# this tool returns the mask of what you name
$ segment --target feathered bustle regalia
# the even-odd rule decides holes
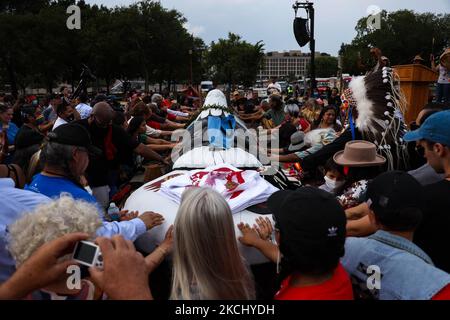
[[[352,132],[359,130],[362,134],[364,139],[374,143],[377,147],[378,153],[386,157],[388,161],[388,170],[403,168],[407,167],[408,157],[406,145],[403,140],[403,136],[406,130],[403,118],[406,106],[406,100],[400,90],[400,83],[398,75],[390,67],[384,67],[383,69],[364,76],[354,78],[349,84],[349,88],[345,90],[342,96],[343,104],[346,114],[346,124],[351,127]]]

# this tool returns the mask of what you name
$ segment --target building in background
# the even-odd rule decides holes
[[[270,52],[266,53],[262,63],[262,67],[258,74],[257,79],[261,81],[276,77],[280,79],[291,80],[297,80],[307,76],[307,67],[310,63],[310,53],[303,53],[298,50],[290,50],[292,51],[280,52]],[[316,56],[320,55],[320,53],[316,51]]]

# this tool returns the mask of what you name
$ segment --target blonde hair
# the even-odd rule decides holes
[[[236,239],[233,219],[230,208],[224,198],[212,189],[206,188],[190,188],[184,192],[174,225],[173,280],[171,298],[176,299],[190,300],[195,299],[254,299],[254,287],[253,280],[239,252]]]
[[[9,227],[9,243],[8,248],[12,256],[15,260],[18,267],[22,264],[40,247],[45,243],[53,240],[69,233],[78,232],[86,233],[94,237],[97,230],[102,224],[97,208],[93,205],[83,201],[75,200],[71,197],[67,195],[62,195],[60,199],[39,206],[33,211],[26,214]]]
[[[40,149],[35,153],[33,154],[30,160],[27,171],[27,175],[26,177],[27,183],[30,183],[33,179],[34,175],[35,175],[41,171],[42,164],[40,162],[41,149]]]

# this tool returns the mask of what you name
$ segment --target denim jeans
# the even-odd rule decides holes
[[[450,101],[450,84],[447,84],[437,83],[437,95],[436,100],[439,104],[439,102],[449,103]]]

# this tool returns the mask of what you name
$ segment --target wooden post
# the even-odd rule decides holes
[[[399,65],[393,67],[399,76],[400,78],[400,88],[405,96],[407,102],[405,118],[406,124],[408,124],[415,120],[419,113],[428,102],[429,94],[429,84],[437,81],[438,73],[423,65],[419,64],[412,64],[408,65]]]

